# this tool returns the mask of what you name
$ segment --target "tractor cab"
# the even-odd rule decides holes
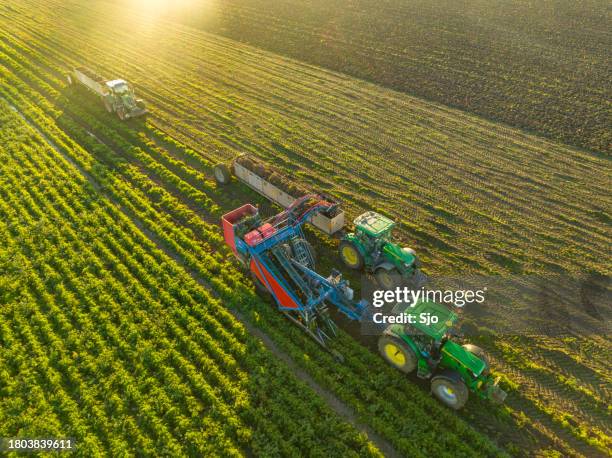
[[[136,101],[135,96],[133,92],[126,81],[121,79],[116,79],[118,80],[113,80],[106,83],[109,87],[114,95],[120,99],[126,106],[131,107],[136,107]]]
[[[386,241],[390,238],[392,230],[396,225],[396,223],[384,216],[374,212],[370,211],[359,216],[354,220],[355,232],[356,235],[363,238],[368,238],[373,241]]]
[[[142,100],[136,98],[134,92],[125,80],[121,79],[117,79],[115,80],[107,81],[106,84],[115,100],[115,109],[121,119],[125,119],[141,115],[147,111]]]
[[[112,92],[117,95],[127,94],[131,92],[129,87],[126,81],[122,79],[117,79],[115,80],[107,81],[106,84],[111,91]]]
[[[458,319],[457,314],[444,305],[427,301],[420,301],[413,306],[409,304],[400,314],[410,317],[410,321],[403,324],[395,324],[388,327],[387,331],[409,343],[417,356],[423,360],[418,366],[420,376],[429,377],[431,369],[440,359],[442,347],[449,341],[454,326]]]
[[[415,251],[409,248],[402,247],[395,243],[392,232],[396,225],[394,221],[375,212],[370,211],[361,215],[354,220],[355,232],[345,235],[340,244],[340,255],[341,259],[347,267],[358,270],[363,269],[367,272],[374,274],[378,284],[385,289],[393,289],[408,281],[413,280],[418,270],[418,261]]]
[[[458,315],[447,306],[433,302],[427,301],[421,301],[413,306],[408,306],[403,312],[413,316],[415,320],[414,324],[406,324],[403,331],[406,335],[424,335],[432,341],[439,342],[449,335],[458,320]]]

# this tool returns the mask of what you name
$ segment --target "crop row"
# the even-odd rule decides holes
[[[51,37],[24,23],[24,38],[34,36],[30,44],[66,67],[83,62],[95,63],[101,70],[113,68],[139,84],[138,89],[156,108],[155,115],[165,126],[180,132],[209,158],[228,158],[237,151],[250,151],[266,159],[278,161],[283,168],[314,185],[339,196],[353,215],[367,205],[400,219],[403,237],[415,240],[428,265],[437,270],[456,268],[493,272],[583,271],[604,269],[597,254],[604,247],[606,211],[596,203],[606,194],[597,159],[570,149],[412,99],[396,97],[369,87],[354,87],[340,78],[325,74],[298,79],[301,67],[262,56],[249,50],[232,51],[228,43],[163,27],[155,29],[170,49],[181,49],[181,63],[169,62],[153,51],[155,40],[145,39],[113,51],[112,58],[106,53],[107,31],[93,32],[92,42],[80,39],[81,25],[62,28],[62,34]],[[129,43],[129,33],[112,29],[117,41]],[[86,26],[93,20],[86,13],[77,16]],[[368,191],[358,195],[351,184],[356,183]],[[221,67],[205,65],[202,53]],[[494,253],[482,240],[490,240],[497,248]],[[94,21],[103,21],[106,13],[102,12]],[[406,165],[404,170],[395,167],[398,161]],[[79,49],[69,45],[79,41]]]
[[[191,231],[186,232],[146,203],[146,198],[136,192],[137,184],[130,185],[115,176],[109,175],[100,163],[89,169],[104,187],[130,212],[136,216],[169,247],[178,254],[190,268],[202,275],[228,305],[238,307],[247,312],[274,337],[276,341],[321,382],[332,389],[356,408],[359,413],[400,450],[413,454],[429,450],[443,451],[447,446],[459,453],[469,455],[476,450],[495,450],[488,441],[474,431],[451,413],[444,410],[426,395],[388,368],[374,355],[360,355],[363,351],[360,346],[346,336],[340,342],[346,352],[356,356],[347,367],[340,367],[324,354],[314,360],[306,357],[305,350],[312,354],[317,354],[321,351],[294,328],[286,329],[287,325],[274,311],[263,305],[232,266],[219,265],[200,243],[195,242]],[[107,164],[115,164],[118,159],[112,150],[89,136],[79,124],[70,120],[65,110],[61,118],[63,131],[58,131],[48,125],[50,119],[22,97],[32,90],[14,81],[18,89],[8,95],[9,88],[4,89],[8,97],[25,110],[27,115],[44,130],[50,129],[60,137],[66,132]],[[423,432],[444,427],[445,443],[435,442],[417,445],[407,438],[418,432]],[[37,100],[38,105],[44,109],[53,110],[44,100]],[[409,422],[405,418],[405,410],[412,410],[413,414]],[[371,370],[372,364],[380,368],[380,373],[373,375]],[[438,413],[438,418],[434,419],[427,412],[432,409]],[[371,377],[376,377],[376,390],[371,387]],[[78,122],[95,123],[90,116]],[[77,153],[71,156],[77,160],[81,155]],[[149,190],[154,190],[155,186],[151,182]],[[36,100],[35,94],[29,96]],[[103,132],[105,137],[111,135]],[[129,180],[129,175],[123,177]]]
[[[4,364],[3,379],[11,381],[2,388],[3,435],[32,434],[73,435],[87,456],[138,450],[143,453],[242,455],[247,449],[258,455],[297,453],[305,443],[314,454],[377,453],[360,434],[334,416],[312,392],[299,382],[235,321],[219,303],[160,252],[154,249],[116,208],[93,191],[74,170],[2,104],[2,144],[7,154],[3,154],[0,208],[2,219],[3,249],[17,250],[12,263],[24,271],[4,310],[1,359]],[[23,406],[31,402],[34,409],[51,413],[48,426],[37,424],[35,415]],[[22,389],[33,384],[39,396],[31,398]],[[301,428],[302,421],[313,425],[308,432]]]
[[[144,156],[154,157],[157,161],[150,161],[147,174],[165,187],[170,193],[158,187],[151,187],[146,184],[150,179],[141,175],[139,179],[133,178],[131,183],[141,182],[140,188],[148,192],[148,198],[159,202],[158,208],[163,209],[164,213],[172,215],[174,220],[192,229],[200,240],[206,231],[206,224],[204,229],[197,229],[203,225],[197,216],[203,214],[208,221],[212,215],[217,216],[217,211],[192,205],[192,191],[181,185],[177,178],[189,183],[190,177],[185,164],[172,163],[147,144],[141,146],[145,152]],[[84,113],[73,105],[80,99],[89,97],[83,92],[79,92],[76,97],[60,98],[60,104],[70,103],[69,110],[76,114],[79,119],[89,115],[87,124],[107,141],[115,146],[126,157],[131,157],[140,164],[146,164],[147,160],[140,160],[137,155],[131,154],[132,146],[143,140],[131,132],[132,127],[127,127],[117,122],[112,122],[112,131],[101,124],[102,120],[109,122],[108,117],[103,116],[101,109],[93,107]],[[582,435],[579,428],[574,428],[571,423],[564,422],[561,415],[546,407],[542,407],[544,417],[557,418],[549,426],[575,431],[577,435]],[[45,77],[60,91],[63,86],[60,77],[61,67],[56,67],[54,75]],[[221,202],[222,196],[208,185],[203,187],[203,192],[217,202]],[[499,351],[493,339],[488,339],[488,346],[490,350],[498,352],[500,356],[507,357],[506,347],[500,345]],[[540,386],[536,381],[535,387],[526,404],[533,404],[539,397]],[[77,62],[73,57],[58,55],[65,63],[65,67]],[[197,164],[203,170],[210,166],[207,162],[201,161]],[[530,385],[537,374],[527,371]],[[156,162],[167,165],[166,171],[159,174],[160,167]],[[146,134],[151,135],[154,128],[150,123],[144,127],[149,130]],[[568,387],[560,385],[554,389],[562,393]],[[40,59],[40,55],[30,51],[31,58]],[[195,156],[193,154],[185,156],[185,161]],[[44,64],[52,67],[55,61]],[[174,177],[166,172],[172,169]],[[216,245],[216,249],[222,250],[222,246]],[[191,181],[192,187],[198,183]],[[545,401],[554,403],[555,399]],[[159,112],[155,111],[156,119]],[[577,414],[583,414],[578,409]],[[183,148],[184,151],[193,151]],[[159,134],[157,131],[153,137]],[[481,421],[487,421],[481,417]]]
[[[606,24],[598,15],[605,16],[603,4],[595,0],[574,6],[569,4],[532,8],[516,0],[500,6],[489,1],[478,1],[466,9],[449,0],[402,5],[395,2],[363,1],[357,6],[346,0],[333,3],[317,0],[304,7],[294,0],[232,0],[217,8],[206,5],[207,12],[179,15],[174,19],[244,42],[423,97],[546,135],[564,142],[602,151],[610,149],[605,116],[599,108],[608,93],[605,57],[609,42]]]
[[[534,139],[520,136],[511,131],[505,133],[499,130],[492,135],[485,131],[491,126],[460,123],[449,112],[443,117],[435,118],[422,108],[418,113],[419,127],[425,134],[425,143],[422,135],[408,137],[403,143],[401,133],[387,132],[389,142],[396,143],[411,150],[416,147],[410,142],[417,142],[420,158],[431,149],[427,142],[437,141],[443,146],[451,145],[458,148],[465,160],[474,170],[468,173],[455,158],[437,155],[429,157],[422,163],[409,157],[407,162],[416,176],[427,175],[428,169],[442,171],[441,179],[434,182],[444,189],[448,176],[456,182],[461,182],[472,176],[492,180],[488,192],[483,192],[486,182],[475,182],[473,188],[460,188],[456,194],[461,201],[460,207],[455,208],[455,202],[445,194],[423,194],[436,190],[439,186],[420,187],[412,183],[407,183],[403,172],[376,169],[367,164],[368,154],[378,153],[371,145],[363,141],[361,133],[351,132],[350,136],[338,129],[335,123],[328,128],[334,128],[333,136],[338,137],[334,144],[337,150],[325,157],[313,150],[314,144],[327,150],[333,139],[330,135],[323,136],[311,126],[303,124],[305,135],[313,144],[304,141],[291,133],[298,117],[309,121],[342,119],[344,123],[349,116],[356,118],[367,133],[375,126],[378,112],[372,109],[360,91],[351,89],[351,94],[358,97],[353,105],[348,105],[345,100],[329,96],[312,79],[304,78],[298,84],[294,78],[281,78],[288,70],[290,75],[298,72],[302,75],[314,71],[295,65],[289,68],[284,62],[256,62],[262,55],[241,48],[241,58],[248,62],[248,68],[257,84],[257,91],[243,81],[249,81],[245,74],[237,71],[235,64],[225,61],[226,56],[232,56],[236,44],[220,42],[194,33],[181,33],[180,38],[175,30],[169,28],[161,33],[171,44],[174,49],[181,49],[182,55],[181,67],[170,64],[157,56],[155,50],[149,48],[153,41],[137,44],[147,46],[147,52],[126,48],[114,51],[112,59],[104,54],[105,35],[108,31],[98,33],[93,44],[80,41],[80,49],[71,48],[69,43],[79,41],[78,31],[69,35],[70,39],[61,39],[57,36],[45,37],[37,34],[35,25],[29,23],[28,32],[20,35],[22,42],[39,50],[38,54],[29,47],[29,57],[34,60],[44,59],[41,54],[52,57],[34,72],[36,77],[46,73],[44,69],[53,67],[53,72],[43,77],[66,97],[49,96],[55,101],[59,99],[60,107],[73,113],[77,122],[86,125],[115,149],[117,153],[138,166],[139,176],[134,175],[134,167],[129,168],[131,186],[140,188],[156,207],[172,217],[173,221],[190,228],[197,240],[205,240],[204,232],[197,229],[202,224],[200,217],[209,222],[218,215],[206,208],[198,212],[191,199],[189,188],[179,189],[177,177],[197,188],[198,182],[190,178],[184,166],[187,160],[198,156],[186,155],[184,165],[173,164],[153,149],[142,146],[143,151],[156,160],[147,162],[138,158],[126,144],[139,144],[130,133],[134,126],[126,127],[111,119],[94,106],[77,108],[89,97],[82,92],[76,94],[63,91],[62,73],[65,68],[85,62],[91,65],[98,65],[100,70],[107,72],[111,69],[121,69],[121,74],[129,75],[130,81],[145,85],[144,97],[151,103],[156,126],[161,119],[166,121],[161,125],[178,138],[182,132],[183,138],[199,140],[194,144],[208,160],[195,162],[196,166],[206,171],[209,161],[228,155],[228,145],[237,145],[243,149],[255,148],[255,152],[268,158],[281,161],[281,166],[292,152],[281,149],[267,149],[251,131],[245,131],[244,122],[236,124],[227,123],[233,118],[238,119],[238,114],[246,116],[245,112],[253,116],[262,113],[256,122],[262,124],[255,134],[264,135],[267,130],[281,129],[282,134],[277,140],[280,146],[307,155],[299,160],[309,160],[307,168],[317,173],[297,175],[306,180],[320,182],[333,192],[340,193],[350,210],[356,202],[358,209],[379,204],[385,212],[396,212],[397,206],[393,201],[402,202],[402,212],[405,205],[411,209],[416,204],[418,218],[420,206],[437,216],[429,228],[427,223],[404,223],[410,233],[415,234],[420,243],[427,242],[423,248],[434,247],[431,251],[439,259],[444,255],[443,263],[458,268],[466,261],[471,268],[499,270],[494,264],[507,264],[514,268],[522,268],[522,262],[543,265],[546,269],[554,267],[558,259],[565,268],[574,251],[558,251],[557,246],[571,246],[577,243],[596,242],[587,244],[581,255],[589,256],[598,252],[598,246],[604,238],[601,225],[591,223],[596,219],[585,219],[578,232],[565,232],[568,227],[575,226],[574,222],[565,220],[554,234],[549,229],[559,223],[562,213],[557,203],[533,205],[534,196],[526,191],[533,189],[544,189],[542,202],[562,202],[564,207],[580,214],[589,197],[577,188],[571,202],[567,198],[568,187],[548,178],[551,162],[543,155],[550,146],[544,142],[534,145]],[[540,376],[532,371],[524,371],[528,376],[521,390],[529,395],[527,401],[519,399],[523,404],[512,408],[531,409],[537,401],[540,418],[534,417],[535,424],[544,423],[548,429],[555,427],[555,423],[549,423],[548,417],[558,418],[557,427],[564,421],[558,412],[546,413],[550,406],[539,407],[539,381],[533,377]],[[480,252],[480,243],[466,243],[466,237],[488,241],[491,236],[489,230],[496,228],[505,239],[497,245],[506,244],[512,249],[503,256],[496,252],[488,255],[494,262],[482,263],[471,256]],[[358,177],[367,177],[369,181],[366,190],[359,195],[346,193],[343,189],[354,189],[354,186],[345,185],[343,177],[333,176],[339,167],[350,175],[358,170]],[[348,87],[329,75],[316,73],[317,79],[322,78],[329,93],[346,91]],[[202,65],[201,54],[204,50],[211,61],[223,66],[231,65],[232,71],[220,81],[214,66]],[[304,109],[305,100],[288,99],[286,86],[302,98],[307,91],[317,95],[317,104],[308,110]],[[214,189],[203,187],[202,191],[217,203],[227,203],[225,196]],[[496,351],[498,356],[508,359],[505,345],[496,345],[495,339],[489,339],[486,348]],[[496,153],[491,155],[491,159],[482,157],[482,152],[473,147],[486,138],[486,146]],[[581,171],[589,176],[598,168],[587,162],[577,162]],[[410,193],[409,198],[402,188],[394,189],[390,186],[378,187],[386,179],[407,187]],[[568,168],[572,162],[563,158],[573,156],[571,151],[555,151],[557,162],[566,161]],[[281,122],[277,118],[273,126],[263,123],[270,117],[277,117],[276,111],[282,109],[287,118]],[[511,169],[512,164],[517,165],[521,154],[529,158],[528,168]],[[152,56],[150,62],[155,65],[155,70],[144,71],[144,55]],[[527,260],[523,249],[528,246],[530,250],[540,248],[547,256],[540,258],[538,253],[530,252]],[[515,210],[520,207],[523,218],[518,222],[514,213],[506,213],[506,205]],[[378,196],[392,196],[381,204],[380,197],[371,199],[364,197],[375,189]],[[224,150],[218,151],[218,140],[228,136],[232,136]],[[201,81],[191,78],[187,80],[184,76],[185,68],[201,76]],[[152,124],[147,123],[138,135],[152,135]],[[485,203],[491,200],[498,201],[503,203],[502,211]],[[524,351],[528,353],[538,342],[537,338],[529,340]],[[254,106],[251,97],[257,97],[258,102],[265,103],[268,108],[264,113],[261,106]],[[277,94],[277,98],[273,99],[263,93],[260,88],[267,88]],[[560,428],[569,431],[579,431],[569,421]],[[594,184],[600,182],[595,178],[590,181],[590,189],[599,194]],[[163,163],[166,169],[172,171],[174,176],[167,174],[155,162]],[[558,386],[553,389],[562,395],[567,386]],[[448,133],[454,133],[450,126],[458,130],[449,144]],[[487,415],[479,415],[479,422],[488,423]],[[448,134],[435,136],[430,133],[433,129]],[[326,165],[335,161],[343,161],[335,168]],[[329,130],[323,124],[315,124],[318,130]],[[555,404],[555,398],[547,396],[545,402]],[[563,403],[564,408],[576,409],[576,405]],[[341,102],[335,111],[330,107],[333,102]],[[223,246],[213,244],[212,248],[223,252]],[[120,35],[119,41],[124,42],[128,40],[128,35]],[[376,102],[394,104],[392,100],[383,99]],[[288,144],[286,134],[292,134],[292,144]],[[42,39],[24,39],[31,34]],[[151,179],[161,186],[149,186]],[[467,141],[458,143],[456,139],[466,137]],[[238,128],[243,129],[238,136],[233,132]],[[524,189],[516,183],[529,183]],[[15,46],[15,39],[10,39],[10,47]],[[231,90],[233,86],[240,87],[240,92]],[[369,162],[381,165],[385,160]],[[291,171],[297,164],[294,160],[291,164]],[[351,108],[342,115],[341,109]],[[524,153],[519,152],[518,146],[525,149]],[[189,37],[189,48],[184,47]],[[287,104],[283,99],[291,100],[291,104]],[[464,226],[470,226],[469,231],[464,230]],[[179,79],[178,70],[183,70]],[[515,372],[514,366],[507,369]],[[359,112],[352,106],[359,106]],[[518,423],[524,422],[519,416]],[[470,197],[472,193],[476,194],[475,198]],[[83,115],[88,119],[83,121]],[[576,172],[561,172],[575,174]],[[97,17],[93,21],[101,20]],[[22,49],[23,54],[28,54]],[[460,258],[460,263],[455,262]]]
[[[190,217],[188,212],[184,212],[185,204],[181,204],[181,201],[174,199],[162,190],[151,188],[143,184],[147,181],[140,181],[143,183],[142,189],[148,189],[151,191],[148,195],[150,199],[157,195],[164,195],[163,199],[164,204],[163,208],[165,213],[172,215],[175,220],[187,225],[192,228],[197,227],[198,219],[195,214],[192,213]],[[106,139],[110,139],[117,136],[116,133],[120,133],[130,144],[134,142],[136,136],[130,133],[130,128],[122,125],[117,122],[113,123],[113,132],[106,133],[109,129],[102,126],[95,120],[88,119],[87,122],[89,126],[93,126],[93,130],[98,133],[102,132],[102,136]],[[563,425],[563,420],[548,408],[543,409],[545,415],[555,418],[559,418],[559,420],[551,423],[552,427],[558,427],[565,428],[572,431],[574,430],[570,423]],[[108,123],[108,118],[100,114],[102,110],[93,108],[87,111],[90,113],[90,118],[94,117]],[[79,92],[78,97],[74,97],[70,99],[71,106],[78,102],[78,98],[87,98],[87,95]],[[180,189],[179,192],[173,193],[184,202],[189,203],[189,196],[181,195]],[[118,147],[121,151],[119,152],[125,152],[126,158],[130,150],[125,145],[125,140],[123,140],[123,147]],[[49,79],[60,88],[61,85],[57,76]],[[210,195],[219,203],[219,195],[210,190]],[[172,183],[171,181],[166,181],[165,187],[177,189]],[[69,109],[73,112],[80,113],[79,109],[72,106]],[[534,392],[531,399],[537,399],[538,393]],[[113,143],[121,145],[122,140],[114,140]],[[491,349],[495,349],[494,344],[490,344]],[[581,434],[578,428],[576,428],[577,434]],[[79,114],[78,118],[82,118],[84,116]],[[222,245],[217,248],[222,250]],[[531,404],[531,400],[526,403]],[[485,421],[482,417],[480,421]],[[151,152],[155,155],[155,151]],[[502,351],[499,353],[503,355]],[[552,398],[551,401],[555,402]]]

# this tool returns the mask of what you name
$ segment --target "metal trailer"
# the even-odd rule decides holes
[[[232,170],[237,179],[244,183],[257,192],[268,199],[284,208],[288,208],[295,202],[298,197],[289,194],[242,164],[234,160],[229,168],[226,164],[218,164],[215,168],[215,179],[222,184],[229,182],[229,174]],[[325,196],[327,200],[336,204],[332,210],[317,212],[313,214],[308,222],[328,235],[332,235],[337,233],[344,229],[345,225],[345,213],[331,197]],[[245,156],[244,154],[238,157]]]
[[[126,81],[122,79],[117,79],[108,81],[90,69],[85,67],[76,67],[67,76],[67,81],[71,86],[75,80],[100,97],[105,107],[108,112],[115,112],[121,120],[125,120],[143,115],[148,112],[142,99],[136,99],[133,91]]]
[[[101,97],[105,97],[111,91],[106,85],[106,80],[92,70],[85,67],[78,67],[74,69],[73,73],[77,80],[78,81],[96,94]],[[71,83],[70,74],[69,76],[69,83]]]

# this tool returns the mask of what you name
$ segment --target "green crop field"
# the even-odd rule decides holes
[[[226,456],[240,456],[248,450],[256,454],[296,454],[306,442],[316,455],[353,453],[368,456],[379,455],[373,444],[337,416],[253,338],[215,297],[148,240],[112,199],[93,186],[64,155],[69,151],[87,161],[86,153],[53,129],[51,118],[46,126],[39,117],[40,132],[29,125],[2,100],[0,114],[0,150],[2,154],[0,189],[2,292],[0,435],[74,437],[82,456],[120,455],[126,453],[205,456],[221,452]],[[301,426],[306,423],[313,426],[305,432]],[[136,202],[140,199],[135,193],[128,196]]]
[[[490,353],[493,370],[509,395],[501,407],[474,398],[459,414],[443,407],[432,398],[425,383],[391,369],[372,349],[352,338],[350,326],[344,322],[336,344],[346,358],[342,365],[279,315],[255,289],[224,243],[218,221],[223,213],[249,201],[270,212],[271,206],[244,185],[216,186],[211,166],[249,151],[304,185],[337,196],[350,217],[374,209],[398,221],[401,240],[417,250],[428,275],[606,276],[610,274],[610,158],[544,138],[445,106],[130,9],[130,2],[11,0],[0,3],[0,411],[0,437],[74,437],[80,455],[134,454],[295,456],[299,455],[496,456],[500,455],[601,456],[610,455],[610,345],[606,335],[582,335],[569,329],[557,337],[537,335],[504,336],[482,327],[474,340]],[[68,87],[65,76],[70,69],[83,64],[108,77],[125,77],[147,103],[149,116],[123,123],[82,87]],[[601,150],[604,126],[583,142],[540,128],[555,137]],[[309,232],[318,250],[334,251],[338,242]],[[581,98],[585,111],[602,102],[602,94]],[[557,118],[543,123],[574,136]],[[530,307],[514,297],[507,299],[521,311]],[[337,263],[333,253],[324,264],[326,269]],[[546,311],[538,308],[536,319],[546,321]]]

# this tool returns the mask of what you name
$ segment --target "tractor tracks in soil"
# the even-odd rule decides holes
[[[600,448],[588,444],[571,432],[569,428],[563,425],[558,418],[554,417],[552,412],[544,410],[548,406],[550,410],[558,408],[554,404],[551,406],[547,404],[547,400],[554,400],[558,403],[559,395],[554,390],[544,385],[534,378],[527,377],[524,373],[508,364],[498,355],[490,354],[491,361],[501,372],[506,374],[513,380],[520,384],[522,392],[513,394],[513,398],[507,404],[514,409],[525,414],[533,428],[532,433],[540,434],[546,437],[555,448],[566,456],[585,457],[606,456]],[[523,430],[518,430],[511,434],[519,439]]]
[[[359,421],[355,412],[335,395],[315,381],[313,377],[299,367],[297,363],[286,353],[279,348],[270,336],[248,321],[240,312],[227,308],[230,312],[249,332],[261,341],[268,351],[288,366],[294,376],[312,389],[317,395],[321,397],[331,410],[358,430],[366,434],[369,440],[387,457],[397,457],[401,456],[389,442],[367,425]],[[45,143],[75,168],[94,190],[106,198],[123,214],[159,249],[178,264],[201,286],[211,293],[215,298],[220,299],[218,293],[209,285],[207,281],[196,272],[187,267],[183,259],[165,244],[161,239],[148,229],[140,219],[122,206],[99,182],[59,148],[30,120],[16,107],[4,98],[0,97],[7,105],[43,139]],[[115,151],[115,150],[92,132],[87,130],[88,134],[101,143]]]

